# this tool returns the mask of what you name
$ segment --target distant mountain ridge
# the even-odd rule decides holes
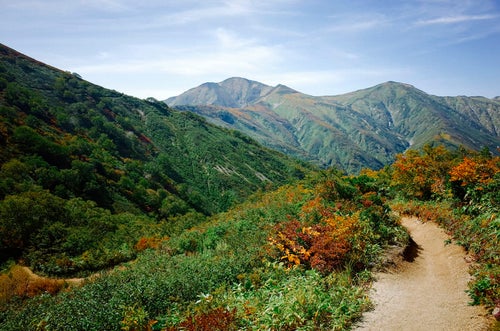
[[[500,144],[500,100],[481,97],[441,97],[430,95],[408,84],[393,82],[387,82],[368,88],[337,96],[309,96],[282,85],[274,87],[234,76],[219,83],[207,83],[164,101],[170,106],[200,114],[215,124],[239,130],[267,146],[323,166],[337,165],[349,172],[356,172],[364,167],[379,168],[393,161],[395,154],[403,152],[409,148],[418,148],[430,143],[440,143],[452,148],[463,146],[469,149],[478,150],[486,146],[494,152]]]

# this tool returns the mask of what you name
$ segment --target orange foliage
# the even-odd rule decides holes
[[[360,175],[365,175],[370,178],[378,178],[380,173],[380,171],[371,169],[369,168],[364,168],[360,171]]]
[[[337,209],[323,206],[322,201],[320,197],[316,197],[304,204],[300,215],[301,221],[294,219],[287,222],[283,222],[275,226],[275,235],[268,241],[278,250],[280,257],[289,267],[297,265],[304,265],[324,273],[330,272],[341,265],[351,248],[350,240],[357,230],[358,219],[358,214],[348,216],[344,216],[337,214]]]
[[[285,189],[286,193],[286,199],[287,203],[294,203],[300,201],[304,198],[304,196],[310,195],[313,191],[307,188],[306,188],[302,185],[298,185],[294,187],[285,187],[281,189]]]
[[[19,266],[14,266],[8,273],[0,275],[0,303],[8,303],[13,297],[27,298],[31,298],[43,293],[56,294],[62,289],[65,284],[63,280],[44,278],[33,274],[27,268]]]
[[[421,152],[413,150],[409,150],[404,154],[400,154],[396,155],[396,159],[392,166],[393,170],[392,182],[399,187],[409,196],[424,199],[429,199],[433,195],[438,195],[443,196],[447,194],[445,185],[449,172],[453,165],[453,155],[442,146],[433,147],[429,146],[425,146]]]
[[[134,246],[135,250],[139,252],[143,251],[146,249],[158,249],[163,241],[168,240],[168,238],[147,237],[141,237],[138,241]]]
[[[467,186],[488,185],[493,180],[493,176],[500,171],[500,157],[490,158],[474,158],[465,157],[461,163],[452,168],[449,172],[451,176],[450,180],[460,182],[462,186]]]

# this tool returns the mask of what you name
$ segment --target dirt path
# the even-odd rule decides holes
[[[22,270],[28,275],[30,279],[37,280],[54,280],[58,281],[62,283],[66,283],[70,285],[82,285],[85,280],[85,278],[64,278],[66,279],[59,278],[55,278],[43,277],[36,274],[28,267],[24,266],[19,266],[18,268]]]
[[[431,222],[422,224],[417,218],[403,218],[402,223],[409,231],[412,238],[418,246],[417,255],[412,262],[404,261],[394,270],[378,274],[372,293],[372,299],[375,304],[375,310],[365,313],[363,319],[355,330],[403,330],[412,331],[423,330],[427,331],[448,330],[488,330],[493,320],[486,317],[488,313],[481,307],[468,305],[470,299],[465,292],[469,278],[468,270],[469,264],[464,260],[465,254],[462,248],[453,244],[445,246],[445,240],[449,238],[437,225]]]

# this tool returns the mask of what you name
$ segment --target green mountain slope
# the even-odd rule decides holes
[[[24,130],[29,132],[39,138],[57,151],[48,151],[42,156],[49,164],[61,167],[70,167],[74,157],[87,162],[97,151],[78,151],[78,155],[71,154],[72,140],[82,140],[91,145],[98,145],[115,161],[121,163],[112,169],[104,169],[114,172],[128,162],[139,161],[147,166],[143,178],[168,187],[177,192],[185,192],[184,198],[192,200],[195,194],[201,201],[192,201],[194,206],[206,212],[224,209],[218,200],[226,194],[238,200],[257,189],[273,184],[279,185],[291,179],[303,170],[303,166],[282,155],[260,146],[255,142],[235,131],[230,131],[208,124],[203,118],[188,113],[175,111],[158,102],[141,100],[113,91],[104,89],[80,79],[77,74],[70,74],[39,63],[2,45],[0,49],[2,82],[2,141],[3,145],[1,159],[4,163],[14,156],[22,156],[27,153],[36,154],[41,149],[24,145],[16,133]],[[104,176],[109,174],[103,170]]]
[[[389,82],[370,88],[339,96],[330,97],[326,99],[339,102],[350,107],[357,112],[367,115],[377,120],[380,125],[386,125],[392,127],[394,131],[402,135],[410,143],[411,147],[417,149],[430,142],[437,141],[451,147],[456,147],[462,145],[473,150],[479,150],[485,146],[493,150],[499,145],[500,140],[496,129],[500,120],[500,103],[495,100],[473,97],[439,97],[430,95],[407,84]]]
[[[119,244],[126,241],[130,247],[153,222],[173,222],[183,215],[210,214],[224,210],[258,190],[278,186],[303,176],[308,171],[308,167],[272,150],[264,148],[239,132],[216,127],[201,117],[191,113],[172,110],[161,102],[134,98],[86,82],[77,75],[62,71],[39,62],[0,44],[0,260],[21,255],[40,244],[40,238],[51,238],[52,242],[43,243],[48,257],[52,254],[70,259],[68,263],[74,267],[76,262],[71,259],[90,249],[105,251],[100,245],[107,240],[100,237],[120,231],[126,233],[120,238],[109,238],[112,250],[120,250]],[[86,231],[89,235],[80,241],[77,236]],[[193,217],[185,217],[184,223],[194,222]],[[110,261],[92,267],[105,265]]]
[[[392,82],[388,82],[374,87],[342,95],[317,97],[303,94],[285,86],[260,88],[255,92],[268,91],[252,102],[237,106],[227,107],[216,98],[204,99],[196,92],[197,88],[165,101],[181,109],[196,112],[216,124],[240,130],[268,146],[297,157],[314,162],[322,166],[336,165],[350,172],[357,172],[363,167],[379,168],[393,161],[394,155],[410,148],[419,148],[428,143],[438,142],[450,147],[464,146],[468,148],[478,150],[486,146],[493,151],[500,143],[498,132],[500,103],[496,100],[477,97],[436,97],[419,90],[410,85]],[[231,78],[218,84],[212,83],[212,96],[222,89],[227,96],[234,92],[241,78]]]

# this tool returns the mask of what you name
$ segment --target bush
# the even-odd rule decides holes
[[[280,264],[269,264],[264,268],[256,270],[251,274],[241,275],[241,283],[233,286],[227,290],[222,288],[216,291],[211,295],[205,295],[190,309],[211,312],[216,307],[225,307],[229,313],[233,312],[235,321],[230,321],[240,329],[277,330],[318,330],[345,329],[369,306],[369,302],[361,287],[350,276],[350,270],[340,274],[333,273],[325,277],[313,270],[304,272],[298,268],[286,269]]]
[[[183,330],[194,331],[213,331],[217,330],[224,331],[238,330],[235,324],[235,309],[231,310],[221,307],[210,310],[207,312],[203,312],[199,313],[194,316],[190,317],[182,322],[176,326],[168,327],[164,330],[169,331]]]
[[[7,304],[15,298],[22,299],[32,298],[43,293],[47,293],[53,295],[59,292],[65,285],[63,280],[50,279],[36,276],[30,272],[27,268],[19,266],[14,266],[9,270],[0,276],[0,302],[2,305]]]

